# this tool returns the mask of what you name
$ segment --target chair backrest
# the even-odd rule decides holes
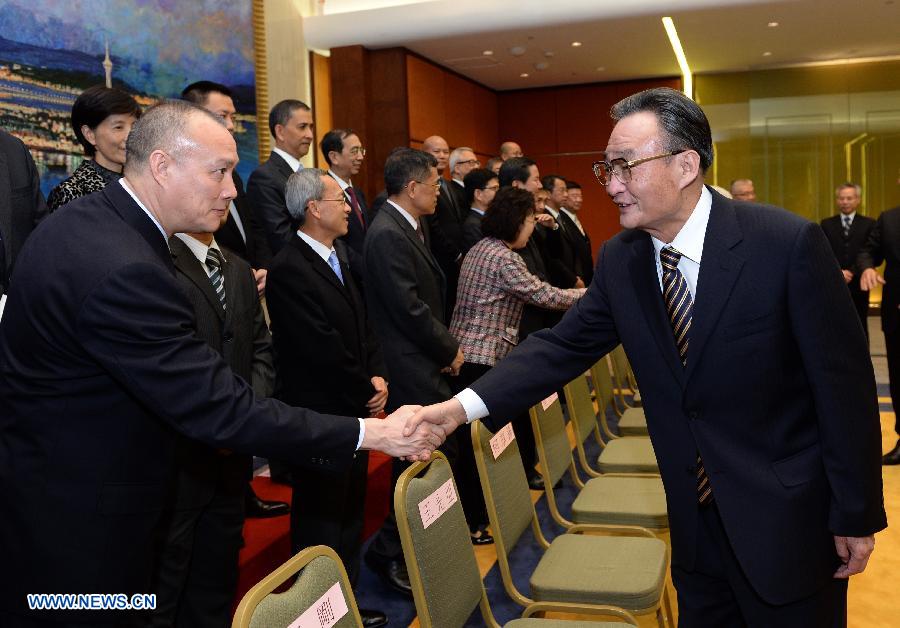
[[[559,399],[548,399],[532,406],[530,413],[545,487],[551,487],[557,483],[570,468],[573,463],[571,448]],[[585,381],[584,376],[580,375],[576,378]]]
[[[453,628],[462,627],[485,595],[468,528],[449,463],[442,453],[436,451],[429,462],[412,464],[398,479],[394,495],[395,511],[403,550],[411,582],[420,625],[424,628]]]
[[[619,344],[610,354],[613,364],[613,368],[618,388],[621,390],[626,389],[636,390],[636,379],[623,345]]]
[[[595,392],[597,397],[598,412],[605,413],[607,408],[611,406],[614,394],[613,387],[612,378],[606,354],[591,366],[590,370]]]
[[[245,594],[235,613],[232,624],[232,628],[286,628],[307,612],[316,617],[329,615],[336,617],[346,608],[344,614],[332,625],[338,628],[361,628],[362,624],[357,605],[346,571],[340,559],[332,549],[324,546],[315,546],[303,550],[284,563]],[[273,593],[277,588],[296,574],[296,581],[283,593]]]
[[[575,430],[576,438],[580,443],[584,443],[597,427],[597,417],[586,378],[582,376],[578,376],[564,386],[569,412],[569,416]],[[603,373],[595,374],[592,366],[592,377],[595,383],[595,391],[598,387],[597,380]],[[598,405],[604,405],[602,392],[598,392]],[[611,387],[608,376],[606,380],[611,395]]]
[[[523,533],[536,518],[517,441],[514,438],[496,459],[489,443],[494,434],[480,421],[474,421],[471,425],[473,445],[479,475],[489,516],[492,531],[499,560],[506,562],[506,558]]]

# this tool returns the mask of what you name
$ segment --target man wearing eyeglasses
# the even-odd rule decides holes
[[[328,173],[339,185],[351,209],[347,234],[341,237],[358,256],[362,256],[365,235],[372,218],[369,212],[367,202],[362,189],[352,184],[351,178],[359,173],[366,154],[366,150],[357,134],[349,129],[334,129],[326,133],[321,142],[322,153],[329,168]]]
[[[874,546],[874,534],[886,527],[880,464],[880,428],[874,376],[864,336],[839,267],[819,226],[787,211],[757,204],[733,202],[706,187],[704,177],[713,160],[711,133],[705,113],[686,96],[664,87],[632,95],[611,108],[615,124],[602,160],[594,164],[595,173],[618,208],[622,232],[602,246],[593,284],[556,327],[533,334],[488,374],[448,402],[423,409],[406,427],[424,419],[447,427],[490,415],[486,425],[495,432],[506,418],[544,398],[622,342],[640,383],[648,427],[666,490],[671,535],[673,580],[678,593],[679,626],[832,626],[846,623],[847,577],[864,570]],[[573,581],[591,578],[588,566],[571,574]]]
[[[290,176],[286,185],[286,207],[299,226],[294,238],[274,257],[270,270],[267,300],[272,326],[278,376],[275,397],[288,404],[364,416],[379,416],[388,400],[387,372],[380,346],[368,322],[364,302],[348,263],[346,245],[342,240],[354,215],[338,180],[317,169],[305,169]],[[340,555],[354,586],[358,578],[367,476],[368,455],[357,451],[349,468],[338,472],[322,468],[314,459],[297,462],[291,473],[293,489],[291,516],[292,552],[318,544],[330,546]],[[364,627],[384,626],[388,621],[381,611],[360,609]],[[332,164],[340,160],[332,149]]]
[[[472,170],[465,175],[464,184],[466,197],[470,210],[463,223],[464,250],[467,252],[472,246],[482,239],[481,222],[487,209],[500,187],[498,177],[491,170],[478,168]]]

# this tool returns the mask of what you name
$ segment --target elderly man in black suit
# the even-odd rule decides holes
[[[177,472],[174,506],[163,516],[167,529],[165,542],[156,571],[157,606],[150,622],[152,626],[213,627],[227,625],[238,582],[238,555],[242,541],[248,475],[252,473],[252,457],[227,450],[215,449],[195,440],[181,438],[176,450]],[[271,341],[257,293],[255,277],[249,265],[235,253],[219,245],[212,233],[178,233],[168,241],[178,279],[195,313],[197,336],[222,356],[233,372],[249,383],[256,395],[262,397],[270,396],[275,383]],[[230,217],[227,213],[222,216],[223,226]]]
[[[363,254],[364,238],[372,219],[363,190],[352,183],[352,177],[358,174],[365,158],[366,151],[358,135],[350,129],[332,129],[323,136],[321,143],[322,153],[329,167],[328,174],[338,183],[351,211],[349,216],[348,231],[341,237],[360,259]]]
[[[560,207],[559,216],[560,224],[570,236],[576,261],[576,268],[585,286],[589,285],[593,278],[594,267],[593,256],[593,249],[590,238],[579,218],[579,214],[583,205],[582,189],[579,183],[566,179],[566,203]]]
[[[425,218],[434,213],[440,188],[436,159],[430,154],[415,149],[401,148],[394,151],[385,162],[384,176],[388,199],[375,218],[367,236],[365,248],[365,290],[369,314],[382,345],[391,383],[390,409],[405,403],[407,399],[427,400],[431,403],[447,400],[452,393],[443,373],[458,374],[464,358],[457,341],[449,332],[445,316],[446,284],[441,268],[429,249],[430,238]],[[366,554],[366,561],[390,586],[404,593],[411,593],[392,507],[391,512]],[[400,461],[394,461],[394,480],[406,468]]]
[[[271,268],[267,300],[275,342],[278,382],[275,397],[291,405],[300,405],[322,412],[352,415],[376,415],[383,411],[388,398],[387,373],[379,344],[367,320],[365,305],[347,259],[347,247],[342,240],[354,215],[337,180],[318,169],[305,169],[290,176],[286,190],[287,208],[300,226],[294,238],[276,255]],[[300,468],[292,469],[293,489],[291,532],[293,551],[319,544],[336,549],[355,584],[358,576],[368,468],[368,453],[358,451],[350,468],[337,474]],[[366,627],[386,625],[386,617],[379,611],[360,609]]]
[[[442,431],[420,431],[412,440],[401,435],[407,408],[384,420],[325,415],[258,397],[196,333],[195,314],[176,277],[167,240],[175,233],[215,231],[236,193],[230,174],[237,160],[236,144],[218,117],[189,102],[171,100],[149,109],[130,131],[124,178],[101,192],[78,199],[47,218],[22,249],[11,281],[6,310],[0,325],[0,548],[6,566],[0,577],[0,625],[31,626],[49,620],[88,624],[144,625],[137,611],[84,609],[39,612],[28,608],[26,593],[148,592],[162,532],[162,514],[173,500],[174,456],[179,433],[213,447],[300,460],[335,469],[350,467],[356,450],[378,448],[392,455],[423,457],[442,440]]]
[[[20,139],[0,130],[0,298],[6,292],[9,280],[13,270],[16,258],[26,239],[38,223],[47,215],[48,211],[40,186],[39,176],[31,155]]]
[[[276,254],[292,238],[297,226],[292,220],[285,203],[285,185],[289,176],[303,167],[300,161],[308,152],[313,140],[313,119],[310,107],[299,100],[285,99],[276,104],[269,113],[269,130],[275,141],[275,146],[267,161],[260,165],[250,176],[247,185],[247,198],[264,230],[271,253]]]
[[[884,465],[900,465],[900,414],[897,410],[900,405],[900,288],[900,216],[900,206],[882,212],[871,229],[867,240],[860,251],[857,260],[857,265],[860,272],[860,288],[867,294],[879,284],[883,285],[881,312],[882,329],[884,333],[888,365],[890,390],[892,401],[895,405],[895,431],[898,435],[898,440],[894,447],[881,459]],[[875,269],[885,262],[884,276],[879,275]],[[896,183],[900,184],[900,175]]]
[[[862,571],[874,547],[874,533],[886,527],[879,459],[880,430],[874,376],[865,341],[842,276],[819,226],[778,208],[726,199],[703,184],[713,156],[710,127],[700,107],[678,91],[660,87],[630,96],[613,106],[614,127],[596,174],[619,209],[623,231],[602,247],[598,272],[587,293],[554,329],[537,332],[458,398],[422,411],[417,417],[450,427],[485,415],[504,417],[540,400],[622,342],[641,385],[648,426],[666,491],[671,535],[673,580],[678,592],[679,626],[831,626],[845,623],[848,576]],[[502,423],[491,418],[487,424],[494,430]]]

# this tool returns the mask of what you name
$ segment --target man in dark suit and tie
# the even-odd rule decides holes
[[[501,427],[492,417],[504,417],[547,396],[622,342],[641,386],[649,430],[666,490],[671,534],[673,581],[678,592],[679,626],[831,626],[845,623],[847,578],[863,570],[874,547],[874,533],[886,527],[879,461],[880,430],[874,376],[865,341],[842,276],[819,226],[778,208],[726,199],[703,184],[713,156],[710,127],[700,107],[678,91],[660,87],[630,96],[613,106],[614,127],[596,174],[619,209],[623,231],[603,246],[595,278],[587,293],[555,328],[534,333],[488,374],[452,400],[422,411],[416,418],[449,426],[489,415],[489,428]]]
[[[859,185],[847,181],[836,189],[836,203],[840,214],[825,219],[820,223],[840,266],[867,338],[868,340],[868,327],[867,322],[869,306],[869,292],[860,289],[860,279],[861,271],[857,264],[857,258],[871,231],[875,224],[875,220],[857,213],[861,198],[861,189]]]
[[[267,301],[272,324],[277,360],[278,382],[275,397],[291,405],[300,405],[322,412],[352,415],[376,415],[383,411],[388,398],[387,373],[379,344],[368,322],[365,305],[346,257],[347,248],[342,238],[354,216],[337,180],[318,169],[305,169],[289,177],[286,192],[287,208],[300,226],[294,238],[276,256],[271,267]],[[368,453],[358,451],[350,468],[339,473],[294,467],[291,526],[292,548],[294,553],[307,546],[326,545],[338,551],[354,586],[358,580],[368,468]],[[365,627],[383,626],[388,622],[383,612],[360,609]]]
[[[592,282],[594,267],[592,243],[578,216],[583,204],[582,190],[580,184],[574,181],[566,180],[566,203],[561,206],[559,215],[562,223],[567,232],[571,237],[577,268],[584,284],[588,285]]]
[[[900,402],[900,289],[900,207],[883,211],[871,229],[867,240],[860,251],[857,260],[857,266],[860,272],[860,286],[866,295],[878,284],[883,285],[881,311],[882,329],[884,333],[888,365],[890,392],[895,408],[895,431],[898,435],[898,440],[894,447],[881,459],[884,465],[900,465],[900,414],[897,410],[897,406]],[[884,277],[881,277],[875,269],[885,262]],[[900,175],[896,183],[900,184]]]
[[[321,149],[329,168],[328,173],[339,185],[350,207],[348,232],[340,238],[360,259],[363,254],[364,237],[372,219],[363,190],[353,185],[351,178],[359,172],[365,157],[366,152],[358,135],[350,129],[333,129],[324,135],[321,142]]]
[[[20,139],[0,130],[0,298],[6,291],[16,258],[26,239],[39,222],[47,215],[48,211],[40,186],[39,176],[31,155]]]
[[[436,209],[432,215],[426,216],[430,234],[430,247],[444,274],[446,282],[445,318],[449,321],[455,304],[459,270],[463,255],[462,224],[464,220],[466,207],[461,187],[443,177],[448,167],[450,152],[449,147],[445,139],[439,136],[430,136],[424,141],[422,150],[433,155],[437,162],[438,182],[440,186]]]
[[[407,409],[383,420],[325,415],[258,397],[196,333],[195,314],[176,277],[167,239],[177,232],[211,232],[218,227],[236,193],[230,174],[237,160],[236,144],[218,116],[185,101],[168,101],[147,110],[129,134],[124,178],[102,191],[76,200],[47,218],[22,249],[10,285],[5,312],[0,327],[0,545],[5,567],[0,576],[0,626],[35,626],[47,620],[86,624],[145,625],[139,612],[94,610],[30,611],[25,593],[79,593],[148,592],[162,533],[162,513],[172,504],[176,444],[180,434],[216,448],[301,460],[316,456],[322,465],[340,469],[350,466],[357,449],[381,448],[391,455],[422,456],[441,441],[442,432],[420,432],[412,439],[401,436]]]
[[[251,265],[260,295],[264,294],[267,270],[271,255],[265,234],[253,209],[247,201],[242,181],[236,169],[231,173],[237,194],[230,204],[228,217],[216,234],[216,241],[237,254]],[[234,133],[234,117],[236,113],[231,90],[226,86],[210,81],[198,81],[186,87],[182,93],[182,98],[203,107],[221,118],[229,132]],[[265,518],[287,514],[289,510],[287,503],[260,499],[255,493],[249,481],[252,477],[252,469],[246,490],[245,516],[253,518]]]
[[[242,541],[248,475],[252,475],[252,461],[250,456],[226,450],[215,449],[195,440],[180,437],[176,451],[177,470],[174,506],[162,518],[167,530],[155,577],[157,606],[152,616],[151,626],[216,627],[228,624],[238,579],[238,555]],[[234,373],[244,379],[259,397],[269,397],[275,384],[271,340],[259,300],[253,271],[243,259],[218,244],[212,233],[178,233],[168,242],[178,279],[195,313],[197,336],[220,354]],[[223,225],[229,220],[227,212],[222,218]]]
[[[264,230],[271,253],[275,255],[293,236],[296,230],[285,204],[285,185],[288,177],[303,167],[300,161],[308,152],[313,140],[313,118],[309,106],[299,100],[285,99],[276,104],[269,113],[269,129],[275,141],[275,146],[267,161],[260,165],[250,176],[247,185],[247,198]]]
[[[467,203],[470,209],[463,223],[463,236],[464,252],[466,252],[473,246],[482,239],[481,222],[483,217],[500,186],[497,175],[488,169],[474,169],[467,173],[464,180],[465,192]]]
[[[559,225],[557,236],[548,250],[549,268],[553,284],[563,287],[585,287],[587,283],[584,278],[585,273],[578,252],[578,240],[582,237],[577,232],[577,228],[572,220],[561,211],[568,199],[565,179],[559,175],[551,174],[541,178],[542,187],[549,193],[546,204],[547,211]]]
[[[365,291],[369,314],[383,349],[391,384],[388,408],[398,407],[410,399],[434,403],[450,398],[451,392],[443,373],[457,374],[464,361],[458,342],[450,333],[445,315],[446,284],[442,271],[429,249],[429,234],[424,219],[434,213],[439,191],[437,160],[430,154],[414,149],[401,148],[394,151],[385,162],[384,176],[388,199],[373,221],[365,245]],[[391,512],[366,553],[367,563],[392,587],[404,593],[411,593],[392,507]],[[394,481],[405,467],[400,461],[394,460]]]

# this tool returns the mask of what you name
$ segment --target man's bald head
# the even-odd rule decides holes
[[[518,157],[523,157],[523,152],[519,144],[513,141],[506,141],[501,144],[500,151],[500,157],[504,162],[511,158]]]
[[[134,125],[126,141],[126,155],[125,174],[136,174],[147,168],[150,155],[157,150],[161,150],[173,156],[177,156],[197,146],[192,132],[192,122],[199,120],[212,121],[226,133],[228,132],[222,119],[196,104],[180,100],[171,100],[162,102],[148,109]]]
[[[445,139],[441,136],[433,135],[424,140],[422,150],[433,155],[437,159],[438,163],[437,168],[439,173],[443,173],[448,164],[450,152],[449,146]]]

